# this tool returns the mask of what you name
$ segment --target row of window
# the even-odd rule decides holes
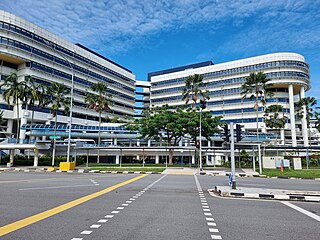
[[[208,102],[207,105],[225,105],[237,103],[248,102],[254,102],[255,100],[255,98],[247,98],[243,99],[236,99],[224,100],[220,101]],[[289,102],[289,98],[268,98],[266,101],[269,103],[278,102],[283,103],[287,103]],[[260,97],[257,99],[261,100],[262,98]]]
[[[95,121],[99,121],[99,119],[100,118],[78,113],[77,112],[73,112],[72,115],[72,117],[83,119],[93,120]],[[34,106],[35,107],[30,107],[30,110],[33,110],[39,112],[47,113],[51,113],[51,112],[50,108],[41,108]],[[116,111],[112,111],[112,114],[119,116],[125,116],[128,115],[121,112]],[[67,114],[65,114],[65,112],[61,110],[58,110],[57,113],[58,115],[65,116],[70,116]],[[23,106],[23,109],[25,109],[25,106]],[[75,105],[77,105],[76,102]]]
[[[211,78],[215,78],[224,76],[237,74],[244,73],[248,73],[256,71],[260,71],[276,67],[299,67],[307,74],[303,75],[309,79],[309,74],[308,76],[309,71],[309,67],[306,63],[298,61],[291,61],[287,60],[285,61],[277,61],[258,64],[242,67],[231,69],[224,70],[202,74],[201,75],[203,76],[204,80]],[[181,83],[185,81],[186,77],[181,77],[183,78],[179,78],[167,80],[156,82],[151,82],[152,86],[157,86]]]
[[[291,71],[285,71],[281,72],[277,72],[267,73],[267,78],[274,79],[272,78],[287,77],[304,78],[309,79],[308,75],[304,73]],[[224,86],[228,85],[241,84],[245,82],[245,77],[238,77],[240,78],[235,78],[210,82],[206,84],[206,88],[212,87],[215,86]],[[169,93],[178,92],[182,92],[185,87],[186,86],[182,86],[180,87],[168,88],[164,89],[151,91],[151,94],[155,95],[158,94]]]
[[[108,89],[108,92],[111,94],[124,99],[134,101],[134,98],[131,98],[126,95],[122,93],[120,93],[111,89]],[[35,79],[36,82],[50,87],[51,83],[40,79]],[[74,94],[76,94],[81,96],[85,96],[85,92],[75,89],[74,90]],[[130,105],[115,103],[115,105],[122,106],[130,108],[133,108]],[[89,86],[93,85],[92,84],[88,85]]]
[[[52,48],[60,52],[78,60],[90,65],[117,77],[124,80],[134,84],[136,82],[135,81],[119,73],[99,64],[76,53],[58,45],[57,44],[45,39],[38,35],[17,26],[0,21],[0,29],[5,29],[12,32],[17,33],[42,44],[46,45],[47,47],[49,43],[52,47]]]
[[[65,60],[50,54],[25,44],[15,40],[10,39],[5,37],[1,37],[0,39],[0,43],[3,44],[12,46],[31,53],[51,61],[60,64],[69,68],[71,67],[74,71],[77,71],[83,74],[88,75],[96,79],[98,79],[108,83],[109,84],[130,91],[128,92],[132,92],[134,89],[127,86],[111,79],[103,76],[101,75],[88,70],[77,65],[72,63],[70,63]],[[71,80],[71,75],[61,72],[61,77],[65,78],[69,75]]]
[[[241,113],[248,113],[255,112],[257,111],[253,108],[240,108],[242,109],[237,109],[223,110],[211,111],[211,114],[214,115],[223,115]],[[291,112],[288,110],[290,109],[285,108],[280,112],[287,113]],[[264,112],[264,108],[263,107],[259,107],[258,110],[258,112]]]
[[[224,119],[221,121],[228,123],[232,123],[230,122],[237,123],[253,123],[257,121],[257,118],[247,118],[243,119],[238,119],[224,120]],[[258,122],[264,122],[264,118],[258,118]],[[290,119],[289,120],[288,118],[287,123],[290,123]]]
[[[27,66],[28,67],[42,71],[59,77],[70,80],[71,82],[72,76],[72,75],[64,73],[64,72],[57,70],[41,64],[35,62],[31,62],[26,64]],[[76,82],[87,87],[90,87],[92,84],[92,82],[90,82],[75,76],[74,78],[74,82]],[[111,93],[114,93],[122,97],[131,101],[134,101],[135,99],[134,97],[128,96],[122,93],[109,89],[109,91],[114,91]]]

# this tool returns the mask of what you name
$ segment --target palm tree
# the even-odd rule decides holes
[[[90,90],[96,93],[93,93],[87,92],[85,97],[85,101],[90,109],[94,109],[95,111],[99,113],[99,121],[98,142],[98,146],[100,146],[101,134],[100,130],[101,124],[101,116],[103,111],[107,111],[110,110],[110,106],[112,105],[111,101],[112,95],[107,93],[108,86],[104,83],[100,82],[99,83],[95,83],[90,86]],[[100,159],[100,150],[98,147],[98,154],[97,163],[99,163]]]
[[[200,88],[205,87],[206,83],[203,82],[203,76],[198,74],[196,74],[194,75],[188,76],[185,80],[185,87],[182,92],[182,100],[186,100],[185,104],[188,104],[191,98],[192,102],[192,108],[194,108],[196,103],[199,98],[202,99],[210,99],[206,90],[205,92]]]
[[[46,89],[44,85],[38,84],[33,80],[32,76],[29,75],[25,77],[25,81],[24,82],[26,90],[25,98],[23,102],[26,106],[28,110],[32,109],[32,115],[31,120],[30,131],[29,144],[31,143],[32,129],[33,122],[34,118],[34,108],[37,107],[44,107],[49,104],[48,98],[46,96]]]
[[[283,106],[275,104],[274,105],[270,105],[267,109],[266,107],[265,114],[266,118],[265,119],[265,123],[268,128],[276,129],[283,130],[288,119],[288,117],[284,116],[280,117],[280,113],[283,112]]]
[[[296,104],[297,106],[297,115],[299,119],[302,119],[305,113],[306,115],[307,126],[309,127],[310,123],[310,119],[314,116],[313,110],[314,111],[313,107],[316,105],[317,105],[317,100],[313,97],[308,97],[300,99]],[[304,107],[306,109],[304,110]]]
[[[51,102],[50,100],[51,106],[51,112],[55,118],[54,135],[56,137],[57,119],[59,109],[63,108],[66,115],[69,111],[70,105],[70,97],[65,97],[70,93],[70,89],[66,88],[67,87],[63,84],[57,83],[52,83],[52,85],[47,88],[47,92],[50,97],[51,95]],[[54,166],[55,152],[55,138],[54,140],[52,162],[52,166]]]
[[[255,97],[255,103],[253,108],[255,109],[256,113],[257,134],[257,138],[259,138],[258,131],[259,131],[258,124],[259,117],[258,112],[259,108],[259,97],[263,98],[260,101],[265,107],[266,101],[266,97],[268,96],[272,96],[272,92],[267,90],[273,85],[268,83],[271,80],[267,78],[267,77],[263,72],[260,72],[256,73],[252,73],[248,76],[245,78],[245,82],[242,84],[241,89],[241,94],[243,99],[250,95],[250,99]]]
[[[313,97],[308,97],[300,99],[296,104],[297,108],[297,115],[300,120],[301,120],[305,117],[304,116],[306,117],[307,129],[308,138],[310,138],[310,119],[314,116],[315,116],[313,107],[316,105],[317,105],[317,100]]]
[[[18,81],[18,77],[16,73],[11,73],[10,75],[5,78],[3,83],[0,85],[0,89],[4,89],[3,93],[3,97],[5,101],[9,106],[13,104],[14,105],[16,105],[17,111],[17,128],[16,143],[18,143],[18,139],[20,134],[20,126],[19,105],[19,101],[22,101],[25,95],[25,88],[23,83]]]

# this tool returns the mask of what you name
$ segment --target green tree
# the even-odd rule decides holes
[[[70,92],[70,91],[64,84],[56,83],[52,83],[52,85],[47,88],[47,92],[49,96],[51,96],[50,102],[51,106],[51,112],[53,116],[55,119],[54,132],[54,136],[56,136],[57,121],[58,111],[62,109],[65,113],[66,115],[69,111],[70,107],[70,97],[66,97]],[[52,165],[54,165],[55,153],[55,139],[54,141],[53,152],[52,161]]]
[[[289,117],[284,116],[283,111],[284,110],[283,106],[275,104],[268,106],[265,111],[265,117],[266,115],[265,122],[266,126],[269,128],[275,129],[279,129],[281,132],[281,129],[284,129],[286,122],[287,124],[288,118]],[[282,116],[280,116],[280,113],[282,113]]]
[[[4,80],[4,82],[0,85],[0,89],[4,90],[2,95],[5,101],[9,106],[11,105],[15,105],[17,109],[17,128],[16,139],[16,143],[18,143],[18,139],[20,135],[20,126],[19,105],[19,100],[20,102],[24,99],[25,93],[25,88],[23,83],[18,81],[18,77],[16,73],[11,73],[11,74],[7,76]]]
[[[185,107],[171,107],[167,105],[163,106],[154,108],[148,111],[150,112],[130,126],[129,125],[128,129],[135,130],[139,131],[143,138],[148,139],[153,139],[157,141],[162,140],[166,140],[168,147],[177,146],[183,137],[189,137],[195,140],[199,133],[199,114],[193,109],[189,109],[185,112]],[[212,134],[218,131],[218,126],[220,118],[212,118],[212,115],[208,113],[205,113],[203,119],[203,129],[202,127],[203,136],[209,139]],[[169,164],[172,164],[173,156],[173,150],[169,148]]]
[[[269,83],[270,79],[268,79],[266,75],[262,72],[257,72],[259,73],[252,73],[248,76],[245,78],[245,82],[242,84],[241,89],[241,94],[243,99],[249,96],[251,98],[255,98],[255,103],[253,108],[255,109],[256,113],[257,134],[257,138],[259,137],[258,133],[259,129],[258,120],[259,120],[259,116],[258,112],[260,104],[261,102],[264,107],[266,104],[266,97],[268,97],[272,96],[272,92],[267,90],[273,85]]]
[[[203,82],[203,76],[198,74],[194,74],[196,75],[189,76],[185,79],[184,84],[185,82],[185,87],[182,92],[182,101],[183,99],[187,105],[191,99],[192,101],[192,108],[194,108],[198,99],[209,99],[209,97],[207,91],[203,91],[202,88],[205,87],[206,83]]]
[[[104,83],[100,82],[98,83],[92,84],[89,89],[95,93],[87,92],[85,97],[85,101],[90,109],[94,109],[95,111],[99,113],[99,121],[98,142],[98,146],[100,146],[101,137],[101,133],[100,129],[101,125],[101,118],[102,112],[107,111],[109,111],[112,104],[111,100],[112,96],[111,94],[107,94],[108,85]],[[97,163],[101,162],[100,161],[100,151],[98,148],[98,154]]]
[[[243,148],[240,152],[240,157],[239,155],[240,159],[239,164],[239,169],[241,166],[240,162],[244,162],[242,163],[246,164],[250,157],[249,153],[244,149]]]

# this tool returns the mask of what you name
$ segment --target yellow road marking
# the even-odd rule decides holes
[[[69,202],[59,206],[40,213],[26,218],[12,223],[4,226],[0,227],[0,237],[9,233],[37,222],[57,214],[76,206],[83,203],[100,196],[112,191],[118,188],[126,185],[142,178],[149,175],[145,174],[128,180],[107,188],[97,192],[80,198]]]

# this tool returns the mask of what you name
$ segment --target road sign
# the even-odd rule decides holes
[[[61,139],[61,136],[51,136],[48,138],[53,139]]]

